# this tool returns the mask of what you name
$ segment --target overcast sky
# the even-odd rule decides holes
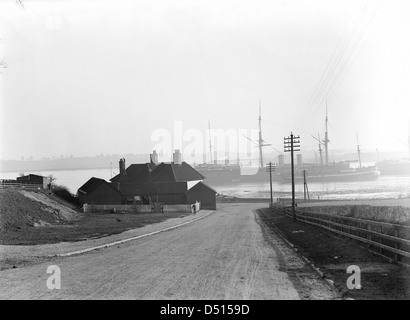
[[[165,1],[33,1],[25,0],[23,9],[13,0],[1,0],[0,5],[0,57],[7,65],[0,75],[1,131],[0,159],[9,159],[32,156],[38,158],[72,154],[76,156],[119,153],[149,153],[156,144],[150,137],[156,129],[167,129],[172,133],[174,121],[182,121],[183,130],[194,128],[206,131],[209,119],[213,128],[230,129],[256,129],[261,99],[264,139],[279,149],[283,149],[283,137],[293,132],[300,135],[303,149],[318,148],[311,135],[324,134],[325,105],[327,100],[329,117],[329,135],[333,149],[355,149],[357,132],[363,149],[373,151],[407,150],[408,122],[410,111],[410,4],[408,0],[340,0]]]

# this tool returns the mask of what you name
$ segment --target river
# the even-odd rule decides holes
[[[309,197],[312,199],[333,199],[337,200],[370,199],[376,199],[405,198],[410,197],[410,176],[380,176],[378,180],[371,181],[357,182],[321,183],[312,183],[308,184]],[[67,187],[71,192],[75,194],[80,186],[92,177],[96,177],[104,179],[108,181],[116,173],[108,168],[107,169],[79,170],[66,170],[50,171],[32,172],[30,173],[46,176],[51,174],[57,178],[56,183]],[[270,198],[270,187],[268,182],[266,183],[238,183],[215,185],[211,185],[217,192],[233,196],[255,198]],[[273,198],[284,197],[290,197],[291,193],[291,185],[275,183],[273,183]],[[304,198],[304,193],[303,184],[296,184],[295,188],[296,198]],[[8,172],[6,173],[0,173],[0,178],[5,179],[14,179],[20,174],[17,172]]]

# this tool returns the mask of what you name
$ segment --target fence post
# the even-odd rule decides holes
[[[398,228],[396,227],[394,227],[394,235],[397,239],[398,237]],[[394,253],[394,261],[397,262],[398,260],[398,254],[396,253]],[[399,245],[398,242],[395,242],[395,249],[399,249]]]
[[[372,241],[372,238],[371,234],[367,233],[367,239],[370,241]],[[366,224],[366,228],[369,232],[369,229],[371,232],[371,226],[370,224]],[[368,242],[367,247],[368,248],[370,248],[370,244]]]

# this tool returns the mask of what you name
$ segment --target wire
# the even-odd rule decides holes
[[[348,64],[355,59],[358,55],[363,47],[363,43],[363,39],[380,6],[380,1],[378,5],[371,16],[368,20],[364,25],[358,36],[353,44],[353,48],[350,52],[348,56],[343,63],[341,67],[338,71],[336,75],[332,80],[327,90],[313,112],[312,112],[304,119],[309,123],[321,105],[329,95],[329,94],[334,87],[343,71],[347,70],[346,67],[350,65]],[[357,50],[360,43],[362,46]],[[350,44],[350,39],[349,42]]]
[[[311,111],[314,105],[315,98],[320,97],[327,86],[343,56],[344,55],[353,36],[357,23],[358,18],[363,16],[369,4],[369,0],[366,3],[360,12],[356,14],[354,20],[352,29],[348,33],[348,28],[346,27],[343,35],[340,39],[329,61],[327,66],[324,71],[320,80],[308,104],[308,108],[305,112],[301,120],[297,126],[297,130],[306,122],[306,118],[311,114]],[[333,66],[329,69],[328,66],[333,62]],[[323,76],[327,73],[326,77]]]

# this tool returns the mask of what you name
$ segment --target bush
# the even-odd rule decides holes
[[[67,187],[59,185],[54,185],[52,188],[53,193],[66,201],[75,205],[79,205],[79,202],[77,197],[71,193],[70,192],[67,188]]]

